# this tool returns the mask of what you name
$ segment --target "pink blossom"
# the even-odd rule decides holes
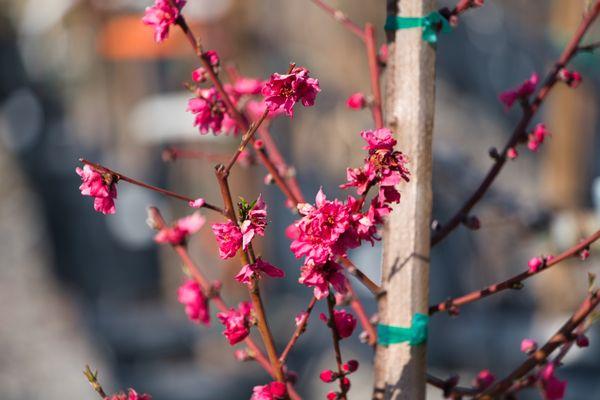
[[[566,381],[561,381],[554,375],[555,369],[554,363],[548,363],[542,369],[539,374],[542,386],[542,390],[544,394],[546,400],[560,400],[564,398],[566,389],[567,383]]]
[[[221,99],[219,94],[215,88],[212,87],[207,89],[202,89],[198,91],[198,96],[189,100],[187,111],[192,112],[195,116],[194,126],[198,126],[201,134],[205,134],[211,131],[216,135],[221,131],[225,114],[226,114],[226,105]]]
[[[238,305],[238,310],[232,308],[226,312],[217,313],[218,318],[225,327],[223,334],[231,345],[238,343],[245,339],[248,335],[250,330],[252,305],[248,302],[243,302]]]
[[[585,261],[590,255],[590,250],[587,248],[586,248],[579,252],[579,256],[582,261]]]
[[[482,390],[488,388],[495,380],[495,376],[487,369],[483,369],[485,370],[480,371],[477,376],[475,381],[475,385],[478,389]]]
[[[293,108],[296,102],[300,101],[305,107],[314,105],[315,99],[320,89],[318,80],[309,77],[309,71],[302,67],[295,67],[290,74],[283,74],[273,73],[262,89],[262,93],[265,98],[265,102],[270,111],[276,111],[282,108],[288,116],[293,117]]]
[[[209,50],[205,52],[204,51],[203,56],[208,62],[215,73],[218,73],[218,68],[220,64],[220,59],[217,52],[213,50]],[[208,73],[206,67],[199,67],[192,72],[192,80],[199,83],[205,82],[208,78]]]
[[[558,75],[559,79],[563,80],[569,86],[573,88],[574,88],[578,87],[582,80],[582,77],[580,73],[576,71],[570,71],[564,68],[560,70]]]
[[[313,287],[313,292],[315,297],[320,300],[326,297],[329,293],[329,285],[331,284],[337,292],[347,293],[346,279],[341,271],[342,267],[338,264],[332,261],[327,262],[327,263],[320,265],[309,263],[301,267],[301,274],[298,282],[308,287]]]
[[[347,99],[346,104],[347,107],[353,109],[361,109],[366,107],[367,103],[364,94],[358,92],[353,94]]]
[[[266,205],[262,199],[260,194],[254,206],[249,210],[246,218],[241,225],[241,232],[243,236],[243,249],[246,249],[254,237],[255,235],[264,236],[265,228],[267,224],[267,216]]]
[[[228,221],[225,223],[215,223],[211,227],[219,245],[219,254],[222,259],[234,257],[242,245],[242,234],[238,226],[233,221]]]
[[[341,310],[334,310],[334,321],[340,338],[346,338],[351,336],[356,326],[357,322],[356,318],[350,313],[343,309]]]
[[[351,373],[355,372],[358,368],[359,367],[359,363],[357,360],[351,359],[353,360],[350,360],[342,366],[343,370],[347,372]]]
[[[371,163],[367,163],[361,168],[348,168],[346,173],[347,179],[347,183],[340,185],[341,188],[356,187],[357,189],[356,191],[358,195],[364,194],[370,186],[375,180],[377,176],[375,167]]]
[[[255,95],[260,94],[264,85],[264,81],[259,79],[244,77],[242,77],[237,79],[233,85],[233,90],[240,95]]]
[[[589,343],[589,338],[584,334],[581,334],[577,335],[575,342],[578,347],[583,348],[588,347],[590,342]]]
[[[189,202],[188,205],[193,208],[200,208],[204,206],[205,205],[205,201],[203,198],[199,198]]]
[[[337,400],[338,398],[338,393],[331,391],[332,392],[328,392],[326,396],[327,400]]]
[[[371,153],[378,150],[383,150],[392,151],[397,142],[393,137],[391,130],[386,128],[382,128],[374,131],[369,130],[360,132],[361,137],[367,142],[367,146],[363,148],[367,150]]]
[[[298,211],[305,216],[295,223],[299,231],[299,237],[293,241],[290,247],[297,258],[306,256],[308,262],[312,262],[315,264],[322,264],[334,256],[344,254],[346,250],[342,236],[350,226],[350,210],[345,204],[336,199],[332,201],[327,200],[325,195],[320,189],[316,197],[315,207],[304,203],[298,206]]]
[[[161,42],[168,37],[170,27],[175,24],[176,20],[179,17],[181,8],[186,4],[186,0],[155,0],[155,5],[146,8],[144,16],[141,21],[145,24],[153,27],[155,32],[155,42]]]
[[[253,388],[253,392],[252,396],[250,400],[273,400],[282,399],[286,398],[287,391],[285,383],[275,381],[266,385],[260,386],[256,386]]]
[[[274,278],[281,278],[285,276],[285,273],[280,269],[263,260],[259,256],[254,264],[247,264],[241,268],[240,272],[234,277],[238,282],[250,285],[254,279],[260,279],[262,273]]]
[[[87,196],[94,197],[94,210],[106,214],[114,214],[116,211],[114,201],[117,196],[117,191],[116,184],[113,180],[112,176],[104,176],[86,163],[83,168],[76,167],[76,173],[81,177],[82,183],[79,188],[83,196]]]
[[[523,82],[520,86],[515,89],[506,91],[500,94],[499,98],[502,103],[508,108],[512,107],[515,101],[525,99],[534,92],[538,83],[538,75],[534,72],[529,79]]]
[[[528,147],[531,151],[536,152],[541,144],[544,142],[545,137],[550,135],[545,126],[545,125],[540,123],[536,125],[533,132],[529,136]]]
[[[533,257],[535,258],[531,258],[528,263],[529,271],[533,273],[538,272],[541,267],[542,267],[544,263],[542,259],[538,257]]]
[[[522,353],[529,354],[535,352],[537,349],[537,342],[531,339],[526,338],[522,340],[520,348]]]
[[[177,293],[179,302],[185,306],[185,312],[191,322],[202,323],[208,326],[210,323],[210,316],[208,300],[197,281],[190,279],[183,283],[178,289]]]
[[[351,336],[356,326],[357,321],[353,315],[342,309],[343,310],[334,310],[334,320],[337,331],[341,339]],[[323,322],[328,323],[329,321],[325,314],[321,313],[319,317]]]
[[[123,393],[117,393],[105,398],[105,400],[152,400],[151,396],[147,394],[139,394],[133,389],[129,389],[127,394]]]
[[[268,107],[266,102],[263,100],[249,100],[246,104],[246,110],[251,117],[255,120],[259,118],[263,115],[265,111]],[[267,119],[272,119],[276,117],[285,113],[284,109],[281,108],[276,110],[270,110],[269,115],[268,113]]]
[[[518,157],[518,153],[516,149],[513,147],[512,147],[507,150],[507,157],[512,160],[516,159]]]
[[[337,379],[337,373],[331,370],[322,370],[319,376],[322,381],[326,383],[330,383]]]
[[[172,227],[166,227],[162,229],[155,235],[154,240],[158,243],[169,243],[173,245],[178,245],[184,243],[188,236],[197,232],[198,232],[205,222],[205,218],[198,212],[196,212],[191,215],[177,220]]]

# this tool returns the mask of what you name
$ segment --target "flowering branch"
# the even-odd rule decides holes
[[[147,184],[138,180],[129,177],[118,172],[112,170],[104,166],[79,157],[79,161],[86,165],[88,165],[98,171],[109,175],[112,182],[116,183],[119,181],[124,181],[159,193],[163,195],[185,201],[189,203],[194,203],[195,199],[161,188]],[[209,203],[204,202],[200,207],[209,209],[217,212],[221,214],[225,214],[221,208]]]
[[[533,369],[544,362],[550,355],[553,351],[562,345],[573,340],[573,333],[586,319],[598,305],[600,302],[599,290],[593,290],[586,298],[577,311],[572,316],[539,350],[535,351],[532,355],[505,378],[492,385],[482,393],[474,398],[484,400],[496,398],[500,394],[507,390],[516,381],[522,378]]]
[[[316,303],[317,299],[313,296],[310,301],[306,311],[302,313],[301,319],[296,328],[291,338],[279,358],[280,362],[284,364],[289,354],[293,347],[296,343],[300,336],[305,332],[308,321],[311,313]]]
[[[249,291],[257,321],[257,325],[267,351],[267,353],[275,374],[275,378],[280,382],[285,382],[282,366],[279,360],[272,335],[266,317],[258,284],[256,280],[252,280],[252,282],[249,286]],[[215,172],[224,202],[224,208],[226,215],[233,224],[239,227],[234,207],[228,182],[228,175],[229,171],[222,164],[215,167]],[[243,249],[241,255],[242,266],[253,264],[255,261],[251,246],[247,254]]]
[[[600,229],[584,240],[555,257],[549,258],[539,263],[540,265],[529,269],[502,282],[488,286],[480,290],[474,291],[463,296],[447,300],[429,308],[429,314],[431,315],[441,311],[446,311],[453,312],[460,306],[476,301],[508,289],[520,288],[523,281],[571,257],[575,256],[588,249],[591,244],[600,239]]]
[[[550,91],[559,79],[560,72],[578,52],[579,44],[588,30],[600,13],[600,1],[596,1],[584,18],[551,71],[546,78],[543,85],[531,103],[523,102],[523,114],[507,143],[500,154],[494,154],[494,163],[482,182],[476,190],[449,221],[433,234],[431,241],[432,246],[436,245],[446,237],[467,218],[469,213],[486,193],[499,174],[507,160],[507,154],[522,138],[526,137],[526,131],[527,127],[537,112]]]
[[[214,303],[221,312],[225,312],[230,309],[220,296],[219,291],[215,289],[199,268],[191,258],[185,244],[172,244],[172,247],[185,265],[187,270],[200,285],[206,294],[210,294]],[[274,375],[270,364],[259,348],[250,337],[246,337],[245,342],[252,352],[252,356],[270,375]],[[149,220],[153,228],[159,231],[166,228],[167,226],[159,210],[155,207],[148,207]]]

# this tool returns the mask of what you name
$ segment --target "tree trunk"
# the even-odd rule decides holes
[[[422,39],[422,29],[416,28],[388,32],[389,50],[385,95],[386,125],[394,132],[398,142],[397,148],[408,156],[411,175],[410,183],[401,185],[402,199],[389,216],[383,235],[382,285],[386,293],[378,300],[379,323],[395,326],[410,327],[414,313],[428,314],[428,283],[431,205],[432,136],[435,96],[435,47]],[[424,344],[411,346],[407,343],[398,343],[387,347],[377,346],[375,361],[375,399],[404,399],[417,400],[425,398],[426,349]],[[397,15],[407,17],[422,17],[435,10],[436,0],[388,0],[388,15]]]

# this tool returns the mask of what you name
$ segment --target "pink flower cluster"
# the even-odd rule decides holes
[[[257,235],[264,236],[265,228],[267,224],[267,216],[266,205],[260,195],[255,203],[250,209],[239,227],[235,222],[229,221],[222,223],[216,223],[211,226],[219,245],[219,252],[222,259],[232,258],[241,247],[245,250],[253,238]]]
[[[507,109],[511,108],[514,103],[518,100],[526,100],[535,90],[537,86],[539,79],[537,74],[533,73],[529,79],[525,81],[518,87],[514,89],[505,91],[499,95],[500,101],[505,105]]]
[[[321,189],[317,194],[314,205],[304,204],[298,205],[298,211],[303,217],[295,223],[293,228],[289,228],[287,232],[293,239],[290,248],[297,258],[305,257],[305,262],[301,269],[300,283],[314,288],[314,294],[319,300],[328,295],[330,283],[338,292],[345,292],[345,283],[341,268],[335,261],[337,257],[345,256],[347,250],[358,247],[365,240],[372,243],[376,240],[377,226],[383,223],[383,219],[391,210],[390,203],[400,202],[400,194],[394,186],[409,179],[409,174],[403,154],[393,149],[396,142],[387,128],[374,131],[365,131],[360,134],[367,143],[368,156],[362,168],[348,169],[348,181],[342,188],[357,187],[358,195],[365,195],[371,187],[377,186],[379,190],[366,212],[362,212],[364,197],[359,200],[349,195],[345,203],[337,199],[328,200]]]
[[[201,323],[208,326],[210,323],[210,315],[208,299],[204,294],[199,284],[194,280],[189,279],[182,284],[177,291],[178,301],[185,306],[185,313],[192,322],[197,323]]]
[[[252,310],[252,305],[248,302],[241,302],[238,306],[237,310],[233,308],[226,312],[217,313],[218,318],[225,327],[223,334],[232,346],[244,340],[248,336],[252,322],[251,312]]]
[[[135,390],[131,389],[129,389],[127,394],[123,393],[118,393],[107,397],[106,396],[104,400],[152,400],[151,396],[147,394],[138,394]]]
[[[320,374],[320,378],[323,382],[328,383],[333,382],[340,378],[345,391],[349,390],[351,384],[349,379],[347,376],[354,372],[358,370],[359,364],[357,360],[351,360],[342,365],[343,372],[341,373],[330,370],[323,370]],[[327,399],[335,400],[340,397],[340,393],[332,391],[327,394]]]
[[[94,210],[106,214],[114,214],[116,211],[114,201],[117,196],[117,191],[116,184],[113,180],[114,178],[108,174],[105,176],[86,164],[83,168],[76,167],[76,173],[81,177],[82,183],[79,188],[83,196],[87,196],[94,197]]]
[[[216,88],[212,87],[205,89],[199,89],[195,92],[197,96],[189,100],[187,110],[195,115],[194,126],[198,127],[201,134],[206,134],[210,131],[215,135],[225,132],[229,132],[238,133],[238,128],[236,122],[229,114],[226,104],[222,99]]]
[[[293,117],[294,112],[293,108],[296,102],[300,102],[306,107],[313,106],[317,95],[320,90],[318,79],[310,78],[308,69],[301,67],[296,67],[288,74],[283,74],[273,73],[262,89],[262,93],[265,98],[266,105],[271,112],[283,109],[288,116]]]
[[[570,71],[565,68],[564,68],[559,71],[558,77],[568,85],[569,87],[574,88],[578,87],[582,80],[582,78],[581,74],[577,71]]]
[[[274,381],[268,384],[260,386],[256,386],[253,388],[253,392],[252,396],[250,400],[277,400],[286,398],[287,392],[286,385],[281,382]]]
[[[186,3],[186,0],[155,0],[155,5],[146,8],[142,22],[145,24],[153,27],[155,32],[155,42],[161,42],[168,37],[170,27],[175,24],[181,10]]]
[[[205,222],[205,219],[198,211],[188,216],[178,220],[170,227],[166,227],[160,230],[154,237],[155,242],[164,244],[169,243],[173,245],[179,245],[185,243],[188,236],[197,232],[198,232]]]

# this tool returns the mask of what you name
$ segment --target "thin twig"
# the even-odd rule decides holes
[[[339,400],[347,400],[347,386],[343,384],[343,379],[344,373],[342,365],[342,359],[339,341],[341,340],[334,317],[335,316],[334,311],[335,299],[331,291],[327,297],[327,301],[329,316],[329,322],[328,324],[331,330],[334,348],[337,369],[338,375],[338,379],[340,387],[340,393],[338,397]]]
[[[100,164],[95,163],[79,157],[79,161],[92,167],[98,171],[111,175],[116,181],[125,181],[132,184],[157,192],[166,196],[189,202],[195,201],[195,199],[161,188],[147,184],[138,180],[129,177],[118,172],[112,170]],[[202,206],[202,208],[206,208],[217,212],[223,215],[224,211],[219,207],[205,202]]]
[[[355,23],[347,17],[347,15],[341,11],[334,8],[321,0],[311,0],[314,4],[323,10],[330,15],[343,26],[363,41],[367,40],[366,39],[365,32],[361,29],[359,25]]]
[[[568,249],[559,255],[548,260],[538,269],[534,271],[527,270],[501,282],[486,287],[459,297],[447,300],[429,308],[429,314],[431,315],[438,312],[451,310],[463,305],[468,304],[508,289],[512,289],[520,286],[523,281],[530,278],[535,275],[556,265],[568,258],[575,256],[600,238],[600,229],[587,238],[576,245]]]
[[[304,318],[296,328],[291,338],[279,358],[281,363],[285,364],[288,356],[293,347],[304,332],[306,328],[309,318],[317,300],[315,297],[312,297],[305,311],[306,314]]]

